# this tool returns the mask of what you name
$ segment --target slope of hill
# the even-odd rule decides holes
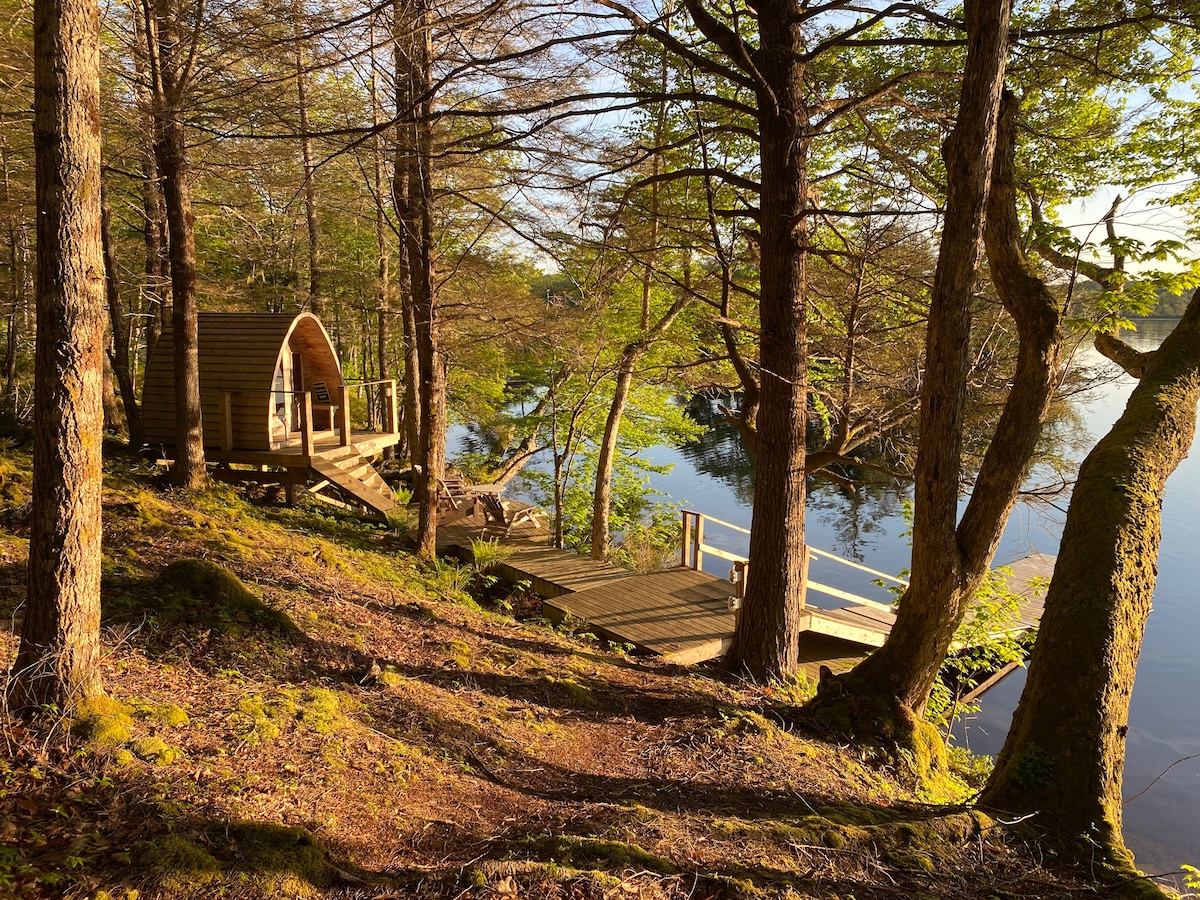
[[[224,488],[193,495],[154,487],[148,469],[129,457],[110,457],[105,497],[104,670],[110,698],[49,729],[5,718],[0,770],[0,897],[185,898],[455,898],[1062,897],[1096,889],[1090,873],[1047,870],[1037,844],[974,812],[921,802],[893,773],[877,770],[862,753],[796,732],[783,724],[800,689],[764,688],[628,656],[530,618],[520,622],[502,608],[482,609],[462,591],[471,574],[448,564],[422,569],[405,553],[403,535],[314,509],[287,509],[265,496],[249,500]],[[8,447],[0,458],[0,606],[0,654],[10,663],[16,653],[27,547],[23,522],[30,464],[25,451]],[[517,593],[507,599],[519,609],[536,612],[536,602]],[[948,782],[945,791],[964,799],[970,789]]]

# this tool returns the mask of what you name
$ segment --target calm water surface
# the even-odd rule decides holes
[[[1180,466],[1168,482],[1163,511],[1163,532],[1157,589],[1141,655],[1131,710],[1125,778],[1125,838],[1136,854],[1139,867],[1150,873],[1177,872],[1181,864],[1200,865],[1200,758],[1179,762],[1165,775],[1161,774],[1175,762],[1200,751],[1200,627],[1200,471],[1199,449]],[[859,560],[874,569],[897,573],[909,565],[910,555],[902,504],[909,489],[890,484],[865,486],[852,495],[826,481],[810,482],[806,540],[811,546]],[[649,455],[653,462],[675,464],[670,474],[651,476],[652,486],[680,505],[749,528],[752,468],[731,429],[714,427],[698,442],[682,449],[658,447]],[[978,753],[998,753],[1025,680],[1021,669],[987,694],[981,713],[958,728],[957,739]],[[1056,554],[1063,515],[1054,509],[1022,505],[1012,514],[996,562],[1007,563],[1034,551]],[[1113,381],[1075,404],[1090,446],[1118,418],[1135,381],[1112,371]],[[888,595],[861,576],[830,563],[814,562],[811,578],[862,595],[888,600]],[[1127,340],[1144,350],[1156,347],[1174,322],[1147,322]],[[736,532],[709,525],[705,542],[744,554],[749,540]],[[723,576],[728,564],[713,559],[704,568]],[[835,606],[839,603],[813,598],[816,605]],[[1085,360],[1093,365],[1103,362],[1094,353]]]

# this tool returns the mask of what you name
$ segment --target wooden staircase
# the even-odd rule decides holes
[[[311,468],[322,479],[308,488],[308,493],[317,499],[344,507],[349,507],[353,504],[361,505],[386,522],[387,512],[398,507],[392,491],[368,459],[353,446],[345,446],[311,456]],[[330,496],[330,491],[342,496]]]

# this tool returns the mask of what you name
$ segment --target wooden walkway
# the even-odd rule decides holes
[[[692,568],[678,567],[641,575],[565,551],[548,548],[546,530],[536,523],[521,523],[502,541],[511,551],[497,572],[510,581],[526,581],[544,600],[545,615],[558,622],[572,616],[586,621],[595,634],[615,642],[628,643],[686,666],[717,657],[728,651],[735,628],[735,617],[728,604],[735,587],[728,581]],[[852,605],[828,611],[807,605],[800,649],[803,669],[814,679],[823,664],[837,673],[853,667],[872,648],[881,646],[895,621],[895,614],[882,605]],[[1033,626],[1041,616],[1042,602],[1032,591],[1033,578],[1049,578],[1055,558],[1036,554],[1011,564],[1010,588],[1026,598],[1021,604],[1020,631]],[[472,540],[495,535],[478,522],[466,520],[438,528],[438,546],[469,562]]]

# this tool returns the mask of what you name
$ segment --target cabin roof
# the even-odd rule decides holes
[[[274,375],[286,350],[303,358],[303,384],[293,385],[292,390],[309,390],[314,381],[323,381],[331,391],[342,384],[341,368],[331,341],[321,322],[310,313],[290,314],[247,313],[200,313],[197,318],[199,376],[206,446],[220,445],[220,408],[222,392],[232,392],[236,447],[261,450],[271,446]],[[174,392],[175,368],[172,326],[168,319],[147,368],[143,396],[143,423],[147,441],[167,445],[174,443],[175,399]]]

